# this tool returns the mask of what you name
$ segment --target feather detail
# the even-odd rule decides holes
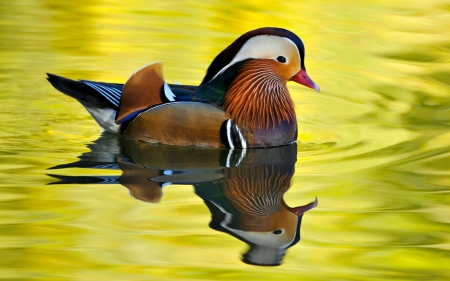
[[[290,188],[293,171],[281,173],[272,166],[256,166],[252,167],[235,167],[226,171],[227,182],[224,186],[224,194],[240,212],[255,215],[268,215],[277,211],[280,207],[284,193]]]
[[[124,85],[119,108],[116,119],[116,123],[119,124],[128,119],[127,116],[134,113],[136,114],[140,111],[152,106],[163,103],[160,93],[161,93],[161,89],[165,84],[162,71],[162,62],[154,62],[145,66],[133,73]]]
[[[223,107],[228,116],[239,125],[259,130],[263,129],[267,130],[274,129],[278,124],[287,123],[296,123],[294,104],[286,85],[286,81],[277,74],[276,62],[269,59],[259,59],[257,60],[248,60],[241,68],[238,72],[236,77],[231,84],[225,97]]]
[[[291,180],[295,170],[285,170],[274,166],[256,165],[251,167],[247,166],[233,167],[224,171],[225,177],[225,181],[223,185],[223,193],[229,201],[240,214],[239,227],[244,230],[249,231],[266,231],[270,230],[271,221],[270,217],[283,208],[283,196],[291,186]]]

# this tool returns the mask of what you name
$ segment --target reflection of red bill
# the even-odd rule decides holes
[[[291,212],[295,213],[298,216],[302,216],[305,212],[314,208],[318,205],[318,201],[317,197],[316,197],[314,202],[312,202],[306,205],[293,208],[289,208]]]

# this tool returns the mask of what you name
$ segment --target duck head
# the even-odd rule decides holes
[[[287,81],[293,81],[313,89],[320,91],[319,86],[308,76],[305,66],[305,49],[303,43],[299,37],[290,31],[279,28],[261,28],[246,33],[237,39],[217,56],[210,65],[197,93],[198,98],[213,102],[222,107],[229,117],[239,125],[247,128],[259,130],[263,129],[268,130],[280,125],[296,123],[294,105],[286,85]]]
[[[254,59],[271,60],[273,68],[269,70],[275,71],[278,76],[283,79],[283,82],[292,81],[296,82],[310,88],[320,91],[319,85],[313,82],[306,72],[305,63],[305,49],[302,41],[297,35],[286,29],[269,27],[265,27],[250,31],[244,34],[237,39],[217,56],[210,65],[204,78],[201,84],[207,83],[221,74],[231,66],[237,63],[250,59]],[[262,64],[260,69],[264,69],[267,64]]]

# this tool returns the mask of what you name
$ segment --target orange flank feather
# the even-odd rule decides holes
[[[222,124],[226,119],[225,113],[221,110],[209,104],[194,102],[174,102],[160,105],[143,112],[129,124],[124,134],[128,138],[142,140],[153,143],[159,143],[185,146],[190,145],[223,147],[224,145],[221,140],[220,133],[220,128]]]
[[[281,76],[281,70],[276,61],[269,59],[261,59],[257,60],[251,60],[245,63],[230,86],[224,101],[224,109],[228,116],[238,124],[254,129],[263,129],[267,130],[275,128],[276,125],[286,122],[291,124],[296,122],[294,104],[287,88],[286,84],[287,80]]]

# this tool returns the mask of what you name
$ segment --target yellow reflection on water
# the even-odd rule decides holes
[[[2,102],[0,140],[0,206],[1,217],[0,276],[6,280],[179,280],[252,280],[256,279],[307,280],[444,280],[450,278],[447,267],[449,246],[448,217],[450,156],[448,127],[450,118],[450,35],[450,4],[446,1],[276,1],[268,3],[253,1],[212,1],[208,2],[162,1],[151,3],[147,1],[24,1],[4,1],[0,6],[0,98]],[[322,87],[320,94],[289,84],[296,106],[300,140],[293,184],[284,199],[292,205],[303,205],[305,198],[319,197],[320,206],[304,217],[301,242],[289,251],[282,266],[274,268],[256,268],[239,262],[239,252],[243,251],[242,242],[207,228],[210,217],[207,209],[189,186],[171,186],[164,190],[164,201],[156,206],[131,199],[122,185],[47,185],[51,180],[46,174],[49,167],[75,161],[100,134],[99,128],[79,104],[55,91],[45,80],[45,71],[69,77],[121,83],[136,69],[150,61],[163,60],[166,81],[198,85],[211,59],[243,32],[262,26],[279,26],[294,31],[305,41],[307,73]],[[118,170],[74,169],[66,172],[74,175],[99,176],[118,176]]]

